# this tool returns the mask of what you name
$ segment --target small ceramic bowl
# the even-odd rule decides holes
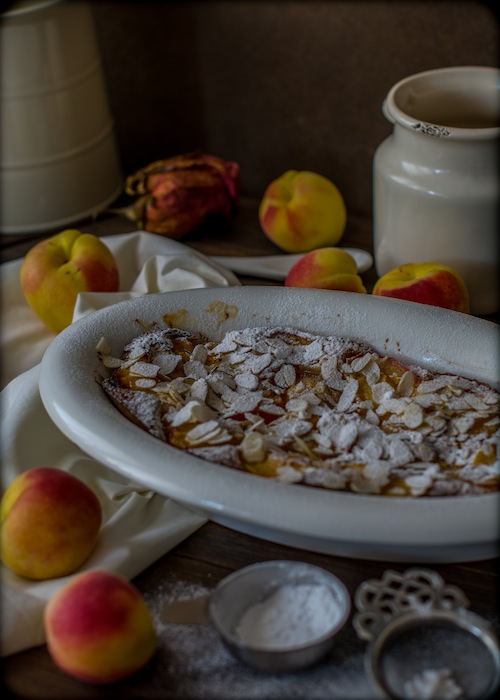
[[[315,663],[325,656],[332,647],[336,637],[347,621],[351,608],[350,596],[344,584],[334,575],[318,567],[299,562],[287,561],[269,561],[255,564],[244,568],[223,579],[211,595],[208,604],[208,612],[211,623],[219,633],[232,654],[245,663],[260,671],[278,673],[297,671]],[[261,604],[270,604],[272,598],[285,586],[314,586],[326,594],[331,593],[333,600],[329,601],[336,611],[328,624],[322,625],[317,636],[311,636],[296,643],[293,636],[281,647],[274,641],[272,645],[258,643],[243,637],[239,631],[242,619]],[[300,623],[300,610],[291,605],[283,610],[282,600],[280,625],[285,617],[291,629]],[[315,589],[303,588],[302,591]]]

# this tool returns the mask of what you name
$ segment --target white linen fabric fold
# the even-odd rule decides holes
[[[50,466],[63,469],[73,474],[90,486],[99,499],[104,517],[96,549],[80,569],[70,576],[38,582],[22,578],[2,565],[1,574],[1,654],[5,656],[44,643],[43,614],[45,602],[75,574],[85,570],[100,568],[132,578],[188,536],[204,523],[206,519],[172,500],[140,486],[132,483],[90,457],[69,441],[50,419],[44,408],[38,392],[38,365],[11,382],[1,395],[1,431],[3,462],[3,484],[7,485],[21,472],[39,466]]]
[[[153,234],[139,231],[102,238],[113,254],[118,264],[120,275],[120,290],[115,293],[81,293],[75,306],[74,321],[89,312],[120,301],[146,294],[184,289],[232,286],[240,285],[236,275],[202,254],[177,241]],[[44,352],[55,336],[36,316],[25,301],[20,285],[19,276],[22,260],[16,260],[2,265],[0,279],[1,336],[0,340],[1,378],[0,385],[3,389],[9,381],[41,361]]]
[[[20,472],[40,466],[51,466],[67,470],[87,483],[99,498],[103,513],[103,522],[97,547],[78,572],[66,577],[39,582],[23,579],[1,565],[1,655],[6,656],[44,643],[43,614],[46,601],[73,576],[86,569],[103,568],[133,578],[206,522],[206,517],[198,514],[168,498],[130,482],[84,453],[64,436],[50,419],[41,401],[38,390],[39,361],[55,335],[42,324],[25,302],[19,282],[20,259],[1,266],[1,305],[2,321],[1,336],[2,386],[1,407],[2,485],[4,489]],[[231,272],[181,243],[144,232],[102,238],[117,259],[120,272],[120,291],[113,294],[86,293],[79,295],[73,319],[122,300],[150,293],[206,287],[238,285],[238,280]]]

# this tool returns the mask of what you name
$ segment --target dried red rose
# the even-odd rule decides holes
[[[219,215],[229,218],[235,214],[239,205],[240,181],[240,169],[237,163],[199,152],[194,152],[153,162],[127,178],[125,185],[125,192],[130,195],[140,195],[131,206],[119,211],[129,217],[142,229],[177,239],[182,237],[199,226],[211,215]]]

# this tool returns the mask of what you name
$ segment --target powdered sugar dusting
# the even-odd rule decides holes
[[[210,590],[202,586],[182,581],[164,582],[160,587],[145,594],[144,598],[153,616],[158,639],[158,648],[154,662],[162,667],[161,674],[151,673],[151,693],[170,697],[172,686],[176,689],[176,698],[198,698],[206,700],[263,700],[282,699],[341,700],[371,698],[373,691],[364,672],[363,661],[364,646],[357,638],[352,629],[346,627],[339,635],[339,641],[321,663],[302,672],[276,675],[258,672],[236,659],[227,649],[215,629],[211,625],[166,623],[161,617],[161,609],[165,603],[177,600],[191,599],[207,594]]]
[[[102,382],[103,389],[122,411],[157,437],[177,447],[219,463],[291,483],[369,494],[401,496],[450,496],[498,490],[500,482],[497,451],[499,431],[499,393],[480,382],[449,374],[433,374],[424,368],[403,366],[397,360],[379,355],[372,348],[344,337],[325,337],[284,327],[233,329],[216,343],[177,329],[154,330],[135,339],[125,347],[121,359],[102,354],[107,345],[102,339],[98,347],[104,365],[112,370],[111,377]]]

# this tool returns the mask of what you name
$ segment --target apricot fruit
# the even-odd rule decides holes
[[[378,280],[373,289],[374,295],[408,300],[424,304],[437,306],[465,313],[470,313],[469,296],[465,282],[459,274],[451,268],[442,264],[430,262],[428,263],[410,263],[399,266],[389,271]]]
[[[334,183],[327,178],[314,172],[290,170],[269,184],[260,203],[259,212],[259,221],[264,234],[281,249],[290,253],[305,253],[317,248],[337,245],[343,235],[346,224],[346,207],[342,195]]]
[[[116,292],[119,288],[119,273],[116,261],[112,253],[101,239],[93,234],[83,233],[75,229],[68,229],[33,246],[24,257],[20,272],[21,289],[28,304],[47,327],[57,334],[71,324],[77,296],[81,292]]]
[[[357,273],[357,264],[353,257],[343,249],[332,247],[326,247],[309,252],[300,258],[290,270],[285,281],[285,286],[349,291],[367,293],[360,277]]]
[[[0,506],[1,538],[1,557],[4,564],[18,575],[31,579],[40,580],[60,577],[74,572],[86,561],[97,543],[102,520],[101,505],[95,493],[81,480],[66,471],[50,467],[39,467],[21,473],[9,485],[2,498]]]
[[[91,570],[74,576],[70,581],[54,594],[45,607],[44,616],[44,626],[49,654],[57,666],[66,673],[87,683],[106,684],[118,681],[138,671],[150,660],[156,649],[157,641],[153,620],[149,609],[139,591],[129,582],[117,574],[102,570]]]

